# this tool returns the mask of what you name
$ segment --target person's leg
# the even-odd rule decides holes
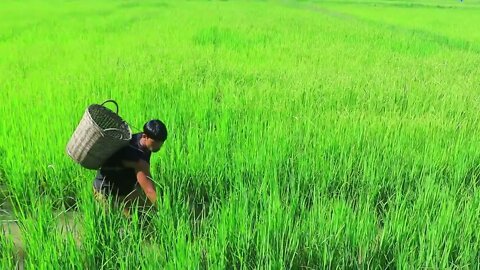
[[[104,183],[104,180],[96,179],[95,179],[93,187],[94,196],[95,198],[100,204],[106,213],[111,209],[116,209],[121,208],[122,205],[121,205],[125,198],[125,196],[121,196],[115,193],[111,190],[109,185]]]
[[[100,191],[96,190],[98,189],[93,188],[93,191],[94,197],[102,206],[106,206],[107,202],[107,196]]]
[[[135,208],[141,214],[142,214],[148,211],[152,206],[152,205],[141,188],[138,184],[136,184],[134,190],[125,197],[125,204],[124,213],[128,213],[129,217]]]
[[[137,188],[135,187],[131,192],[124,197],[124,201],[122,202],[124,203],[123,207],[123,211],[125,216],[130,217],[134,208],[136,208],[138,204],[138,201],[141,200],[141,191]]]

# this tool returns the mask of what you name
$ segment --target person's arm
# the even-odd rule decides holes
[[[156,206],[157,196],[154,184],[151,180],[150,168],[149,163],[144,160],[140,160],[136,162],[127,161],[123,161],[124,165],[131,168],[135,169],[137,180],[139,184],[145,193],[150,202]]]

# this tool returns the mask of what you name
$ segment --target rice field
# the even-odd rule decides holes
[[[420,269],[480,269],[480,262],[480,38],[480,1],[387,1],[131,1],[4,0],[0,4],[0,200],[0,269]],[[92,182],[96,171],[83,169],[66,155],[65,147],[87,107],[113,98],[120,104],[120,115],[137,131],[147,120],[158,118],[166,123],[170,135],[162,150],[152,157],[152,172],[163,201],[148,223],[141,222],[136,214],[130,221],[117,212],[104,213],[92,196]]]

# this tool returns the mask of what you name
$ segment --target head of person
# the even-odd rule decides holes
[[[142,137],[144,144],[144,146],[152,152],[158,152],[161,148],[163,144],[166,140],[168,135],[166,126],[161,120],[155,119],[156,120],[151,120],[146,123],[143,127],[143,132]]]

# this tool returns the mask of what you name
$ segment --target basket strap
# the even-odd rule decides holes
[[[117,131],[121,133],[122,131],[121,129],[115,128],[106,128],[108,129],[103,129],[102,137],[103,136],[105,135],[103,134],[111,131]],[[122,134],[121,139],[123,139],[123,135]]]
[[[107,103],[113,103],[116,107],[116,113],[118,116],[119,108],[119,107],[116,101],[111,99],[105,101],[101,104],[99,105],[103,105],[102,106]]]

